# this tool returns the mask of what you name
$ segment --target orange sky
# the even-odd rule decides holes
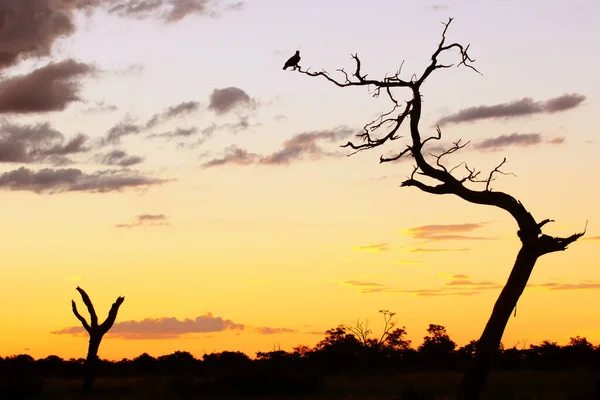
[[[415,345],[420,344],[429,323],[445,325],[451,337],[461,345],[479,337],[519,249],[516,223],[500,210],[398,186],[412,172],[411,160],[379,165],[379,156],[404,147],[404,143],[347,157],[338,147],[376,116],[390,109],[389,100],[372,98],[365,87],[340,89],[322,79],[280,70],[285,60],[299,48],[304,68],[353,68],[349,53],[359,52],[365,72],[375,79],[402,66],[405,79],[423,70],[439,41],[442,21],[454,16],[447,40],[469,43],[481,76],[463,67],[436,71],[424,86],[423,132],[434,134],[434,123],[450,119],[443,127],[445,143],[461,138],[471,145],[448,160],[451,165],[463,161],[487,172],[506,157],[505,169],[517,176],[501,176],[492,187],[518,197],[538,220],[553,218],[545,233],[564,236],[581,231],[589,220],[587,235],[564,252],[541,257],[502,339],[506,346],[549,339],[564,343],[579,334],[600,345],[600,321],[597,316],[600,280],[596,257],[600,240],[597,181],[599,168],[596,115],[600,62],[590,50],[600,46],[595,30],[600,5],[592,0],[552,6],[540,1],[474,5],[467,2],[402,5],[384,0],[365,11],[362,3],[334,0],[326,5],[317,1],[214,2],[214,6],[190,8],[176,2],[138,13],[124,7],[130,0],[111,0],[115,8],[95,4],[84,10],[49,0],[37,1],[73,25],[68,29],[49,20],[35,21],[24,3],[0,4],[0,51],[16,56],[0,63],[0,247],[3,278],[0,282],[0,318],[4,323],[0,356],[25,353],[35,356],[84,357],[87,343],[69,306],[73,298],[87,317],[75,286],[85,288],[103,319],[117,296],[126,296],[112,333],[102,343],[99,356],[110,359],[131,358],[145,352],[156,356],[183,349],[197,356],[214,351],[239,350],[249,353],[314,344],[336,325],[369,318],[376,333],[383,327],[379,309],[394,310]],[[465,109],[480,116],[469,122]],[[409,93],[397,91],[398,99],[409,99]],[[379,21],[362,30],[363,21]],[[412,16],[398,24],[398,14]]]

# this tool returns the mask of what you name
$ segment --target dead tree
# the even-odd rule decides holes
[[[89,335],[89,343],[86,361],[86,369],[83,386],[84,392],[90,392],[93,387],[94,379],[98,362],[98,350],[103,336],[108,332],[115,322],[119,308],[124,301],[124,297],[119,297],[113,304],[105,321],[99,325],[97,316],[93,305],[89,297],[85,291],[79,287],[75,288],[80,294],[85,305],[90,315],[90,320],[91,324],[88,324],[85,318],[79,314],[74,300],[72,300],[72,309],[74,314],[81,323]]]
[[[427,193],[438,195],[455,195],[470,203],[497,207],[506,211],[513,217],[518,226],[517,235],[521,242],[521,246],[508,279],[496,302],[487,324],[477,344],[474,359],[464,376],[459,389],[458,399],[478,399],[483,389],[488,376],[491,362],[498,350],[502,336],[510,316],[526,286],[533,268],[538,258],[545,254],[563,250],[585,234],[585,230],[567,237],[553,237],[542,233],[542,227],[553,220],[545,219],[539,223],[515,197],[499,191],[492,191],[489,184],[500,174],[506,174],[501,170],[506,158],[485,177],[481,177],[481,172],[462,163],[452,169],[444,165],[445,157],[465,147],[467,143],[456,142],[445,151],[427,161],[423,149],[428,142],[441,139],[442,133],[438,125],[436,135],[425,138],[421,135],[420,121],[422,114],[422,85],[434,71],[450,68],[455,64],[442,64],[437,60],[441,54],[454,50],[458,51],[459,61],[457,66],[463,66],[479,72],[473,65],[474,60],[468,54],[469,46],[458,43],[446,44],[446,34],[452,18],[444,24],[441,40],[431,57],[431,61],[420,76],[413,75],[408,81],[400,77],[401,70],[380,80],[368,78],[361,69],[361,61],[357,54],[352,55],[356,68],[351,74],[339,68],[342,80],[333,79],[327,71],[315,72],[300,69],[298,72],[311,77],[320,77],[341,88],[366,86],[374,89],[373,96],[387,95],[393,106],[392,110],[364,126],[363,132],[356,136],[361,140],[357,144],[350,142],[342,146],[353,150],[352,154],[377,147],[401,138],[398,130],[408,118],[410,139],[403,149],[391,157],[380,156],[380,163],[395,161],[405,157],[413,157],[416,164],[409,178],[402,182],[401,187],[415,187]],[[405,89],[411,93],[411,99],[403,103],[398,102],[392,90],[400,88]],[[474,189],[472,184],[482,184],[484,189]],[[430,181],[423,181],[420,177],[427,177]],[[464,171],[461,176],[458,171]]]

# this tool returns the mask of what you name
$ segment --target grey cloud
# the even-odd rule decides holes
[[[242,9],[243,2],[235,2],[220,0],[0,0],[0,70],[15,65],[21,60],[31,57],[41,57],[51,55],[52,46],[58,38],[69,36],[75,32],[74,11],[83,10],[89,14],[101,8],[109,13],[123,17],[137,19],[154,18],[169,23],[176,22],[189,15],[197,15],[215,17],[226,11],[233,11]]]
[[[199,129],[195,127],[188,128],[176,128],[175,130],[162,133],[158,134],[151,134],[146,137],[150,138],[165,138],[169,139],[178,138],[182,138],[194,136],[199,132]]]
[[[129,224],[116,224],[115,227],[118,228],[129,228],[143,226],[164,226],[169,224],[167,223],[168,217],[163,214],[140,214],[135,217],[133,222]]]
[[[523,134],[515,133],[506,135],[502,135],[492,138],[486,139],[475,145],[475,148],[481,150],[498,150],[510,146],[516,146],[523,147],[536,145],[542,143],[541,135],[538,133],[527,133]]]
[[[250,153],[246,150],[235,146],[231,146],[226,149],[224,157],[211,160],[203,164],[204,168],[226,165],[226,164],[247,165],[255,164],[258,159],[260,159],[259,155],[255,153]]]
[[[236,87],[228,87],[221,89],[214,89],[210,96],[208,109],[213,111],[220,116],[240,107],[252,108],[255,107],[255,103],[245,91]]]
[[[83,152],[90,150],[87,146],[88,139],[87,135],[79,134],[72,138],[67,140],[62,133],[56,130],[48,123],[28,125],[19,125],[7,123],[0,127],[0,162],[39,163],[50,163],[56,165],[64,165],[72,162],[65,156]]]
[[[160,124],[184,114],[191,113],[199,110],[200,106],[200,103],[195,101],[187,101],[167,108],[160,113],[158,113],[151,117],[146,124],[146,128],[151,128],[159,124]]]
[[[129,155],[124,151],[120,150],[114,150],[102,155],[97,157],[103,165],[109,165],[126,167],[138,164],[143,162],[144,158],[139,156],[135,156]]]
[[[285,141],[281,150],[275,152],[264,156],[256,153],[251,153],[244,149],[233,146],[228,148],[224,157],[220,158],[214,159],[204,164],[204,167],[211,167],[229,164],[246,165],[260,164],[261,165],[287,165],[293,162],[304,159],[306,155],[312,159],[317,159],[325,157],[338,157],[344,154],[340,152],[326,151],[321,144],[323,142],[334,143],[343,139],[355,133],[354,131],[346,127],[338,127],[331,130],[315,131],[300,133]]]
[[[109,13],[125,17],[138,19],[157,18],[169,23],[177,22],[189,15],[197,15],[214,17],[218,16],[225,11],[236,11],[242,8],[244,2],[237,2],[233,3],[219,0],[106,0],[105,8]],[[95,3],[100,3],[101,0],[91,0]]]
[[[69,35],[75,31],[71,13],[72,8],[64,2],[60,2],[53,0],[21,0],[17,1],[3,0],[0,4],[0,69],[12,66],[22,59],[30,57],[50,56],[52,45],[57,38]]]
[[[37,193],[47,193],[51,194],[76,191],[98,193],[121,191],[127,188],[141,188],[165,183],[169,180],[147,177],[133,171],[125,170],[106,170],[87,173],[75,168],[59,169],[42,169],[36,172],[24,167],[0,174],[0,190],[23,191],[31,191]]]
[[[133,320],[115,323],[111,329],[107,334],[108,337],[134,340],[153,339],[175,339],[180,337],[185,334],[219,332],[230,330],[244,330],[245,325],[235,323],[231,320],[213,316],[211,312],[193,319],[188,318],[181,320],[173,317],[153,318],[147,318],[140,321]],[[77,336],[82,336],[87,335],[82,326],[75,326],[51,332],[53,334],[67,334]]]
[[[0,81],[0,113],[31,113],[57,111],[62,111],[72,102],[80,100],[78,93],[80,89],[79,79],[94,72],[94,68],[87,64],[77,62],[71,59],[39,68],[28,74],[13,77]]]
[[[142,131],[143,127],[133,122],[131,118],[128,117],[113,126],[100,141],[100,145],[114,144],[118,144],[121,142],[121,138],[131,135],[136,135]]]
[[[260,160],[260,164],[275,165],[289,164],[294,161],[302,159],[306,154],[313,159],[317,159],[323,156],[341,156],[342,152],[326,152],[319,144],[320,140],[332,143],[339,141],[355,133],[355,132],[348,128],[337,128],[333,130],[318,131],[301,133],[285,141],[282,149],[272,154],[267,156]]]
[[[536,101],[528,97],[517,100],[511,102],[488,106],[484,105],[462,109],[455,113],[444,117],[438,120],[437,124],[442,125],[452,123],[456,123],[471,122],[479,120],[501,118],[514,118],[542,113],[553,113],[565,111],[576,107],[585,101],[586,96],[575,93],[571,93],[544,101]]]

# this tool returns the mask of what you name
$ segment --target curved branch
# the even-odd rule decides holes
[[[73,299],[72,302],[72,309],[74,314],[77,318],[82,324],[85,330],[89,333],[91,332],[91,328],[83,316],[78,312],[75,301]]]
[[[78,286],[76,289],[80,294],[84,303],[86,306],[90,315],[91,321],[91,327],[94,328],[98,327],[98,318],[93,305],[89,297],[85,291]]]

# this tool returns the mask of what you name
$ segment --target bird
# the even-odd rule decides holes
[[[294,56],[293,56],[287,60],[283,68],[283,70],[285,70],[290,67],[293,67],[294,70],[301,67],[297,66],[301,59],[299,50],[297,50]]]

